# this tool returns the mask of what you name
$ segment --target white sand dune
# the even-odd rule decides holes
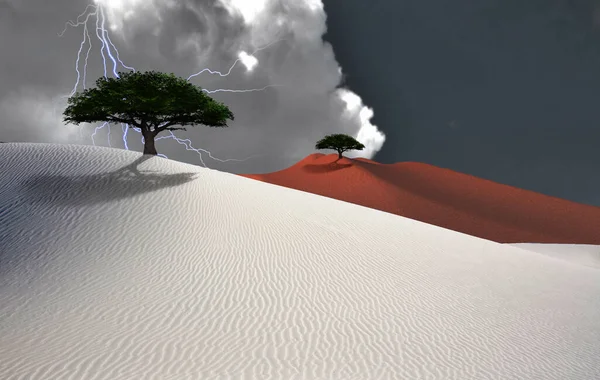
[[[548,256],[567,261],[571,263],[600,269],[600,245],[574,244],[550,244],[528,243],[518,243],[510,245],[517,247],[540,253]],[[600,225],[598,229],[600,234]]]
[[[533,252],[484,240],[372,209],[195,166],[121,150],[83,146],[8,143],[0,148],[0,379],[112,379],[396,379],[513,379],[600,380],[600,270],[568,264]]]

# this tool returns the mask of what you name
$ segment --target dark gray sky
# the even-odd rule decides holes
[[[516,186],[584,203],[600,206],[600,2],[588,0],[428,0],[325,0],[328,31],[324,39],[332,43],[337,60],[345,70],[347,84],[374,110],[373,123],[386,134],[386,143],[374,159],[386,163],[410,160],[424,162]]]
[[[211,96],[229,105],[237,118],[228,129],[193,128],[175,133],[181,138],[190,138],[194,147],[207,149],[220,159],[254,157],[243,162],[221,162],[202,156],[208,167],[238,173],[259,173],[282,169],[313,152],[316,140],[328,133],[350,133],[368,146],[360,155],[387,163],[410,160],[421,161],[540,192],[600,206],[600,2],[588,0],[399,0],[324,0],[288,0],[96,0],[109,35],[125,64],[139,69],[167,71],[186,77],[206,67],[226,73],[238,57],[255,57],[238,63],[226,77],[204,73],[191,80],[204,88],[254,89],[272,85],[264,91],[247,93],[218,92]],[[83,65],[88,44],[81,45],[84,27],[71,27],[59,38],[67,20],[75,21],[89,3],[84,0],[0,0],[0,140],[89,144],[94,126],[64,126],[60,118],[66,99],[76,82],[75,60],[81,46],[79,91],[83,82]],[[89,86],[103,73],[93,15],[88,24],[91,46],[85,83]],[[157,142],[158,150],[173,159],[200,165],[199,155],[170,139]],[[124,149],[121,125],[97,132],[95,144]],[[140,136],[132,133],[127,140],[129,149],[141,151]],[[108,76],[113,71],[109,59]]]

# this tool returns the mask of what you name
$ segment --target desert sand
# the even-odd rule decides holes
[[[132,379],[182,380],[189,379],[335,379],[543,380],[585,380],[600,379],[600,271],[508,245],[500,244],[377,210],[200,167],[123,150],[86,146],[4,143],[0,148],[0,365],[1,380]]]
[[[502,243],[539,243],[600,244],[600,207],[585,205],[521,189],[422,163],[408,162],[393,164],[381,164],[370,160],[342,158],[338,160],[337,154],[324,155],[317,152],[283,171],[264,174],[248,174],[244,176],[266,182],[325,196],[403,216],[457,231]]]
[[[549,244],[527,243],[519,243],[511,245],[525,249],[569,262],[573,264],[588,266],[600,269],[600,245],[583,245],[561,244]]]

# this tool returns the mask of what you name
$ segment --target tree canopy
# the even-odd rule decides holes
[[[318,149],[330,149],[338,151],[338,157],[342,159],[343,152],[350,150],[361,150],[365,148],[365,146],[351,136],[344,134],[330,134],[332,135],[327,135],[316,143],[315,148]]]
[[[211,98],[199,87],[184,79],[171,74],[153,71],[145,72],[119,72],[117,78],[100,77],[96,82],[96,87],[77,92],[68,99],[68,105],[63,114],[65,123],[73,124],[103,122],[127,124],[131,128],[135,127],[140,128],[145,140],[144,153],[156,154],[154,147],[154,136],[163,131],[186,130],[185,126],[205,125],[211,127],[227,127],[227,120],[234,120],[234,115],[227,106]]]

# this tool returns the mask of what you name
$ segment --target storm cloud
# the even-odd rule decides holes
[[[265,89],[248,92],[215,92],[210,95],[229,106],[236,116],[229,128],[192,127],[176,133],[179,138],[192,140],[194,148],[205,148],[219,159],[254,157],[246,161],[218,162],[205,154],[201,157],[209,167],[232,172],[265,172],[282,169],[314,151],[314,143],[328,133],[349,133],[366,145],[366,149],[353,155],[371,158],[382,146],[386,138],[370,121],[374,111],[363,104],[359,96],[343,86],[342,71],[331,46],[322,40],[326,29],[326,17],[321,0],[182,0],[97,0],[97,14],[89,17],[87,25],[91,46],[82,43],[85,36],[83,25],[79,25],[95,8],[84,2],[74,0],[5,2],[0,1],[0,41],[4,51],[0,74],[0,140],[92,144],[93,125],[63,125],[61,114],[66,104],[65,95],[69,95],[77,82],[76,61],[79,55],[79,90],[94,83],[104,72],[100,50],[102,44],[96,33],[96,16],[101,27],[102,22],[123,63],[138,70],[156,70],[173,73],[185,78],[206,68],[221,74],[205,71],[189,80],[209,91],[220,89],[234,90]],[[197,153],[171,139],[157,141],[158,151],[173,159],[198,165],[201,161]],[[124,148],[121,125],[114,125],[93,135],[96,144]],[[130,130],[127,140],[129,149],[141,151],[140,135]],[[113,76],[113,71],[128,71],[123,66],[115,67],[106,53],[107,75]],[[85,82],[83,67],[89,49]]]

